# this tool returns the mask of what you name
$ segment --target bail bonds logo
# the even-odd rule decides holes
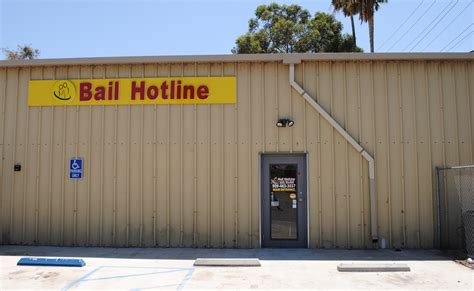
[[[67,80],[59,80],[53,85],[52,90],[52,96],[57,100],[62,101],[66,103],[68,103],[72,102],[75,97],[76,93],[75,87],[73,83]]]

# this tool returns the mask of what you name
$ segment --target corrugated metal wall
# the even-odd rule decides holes
[[[287,65],[270,61],[265,63],[211,63],[71,66],[0,68],[0,150],[3,154],[1,165],[1,229],[0,244],[21,244],[111,246],[234,247],[259,247],[259,152],[307,152],[309,161],[310,247],[371,248],[367,164],[354,149],[289,86]],[[435,242],[434,184],[433,169],[435,165],[455,165],[473,163],[474,63],[467,61],[381,61],[365,62],[340,61],[336,62],[305,62],[296,66],[296,79],[314,97],[375,157],[380,238],[385,238],[389,247],[431,248]],[[27,87],[29,79],[58,79],[181,76],[230,76],[237,75],[237,105],[163,105],[55,107],[27,107]],[[68,179],[68,160],[75,156],[84,157],[85,177],[80,181]],[[455,229],[448,229],[458,218],[455,208],[442,219],[452,246],[460,245]],[[292,117],[295,121],[294,127],[278,129],[275,124],[278,117]],[[22,163],[21,172],[13,172],[14,163]],[[441,201],[449,209],[449,196]]]

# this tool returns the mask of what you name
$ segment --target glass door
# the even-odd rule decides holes
[[[306,172],[305,155],[263,155],[262,160],[262,244],[265,247],[307,247],[307,243]]]
[[[297,173],[297,164],[270,164],[270,205],[271,239],[289,239],[296,240],[298,237],[297,228],[298,230],[297,207],[297,189],[296,185]]]

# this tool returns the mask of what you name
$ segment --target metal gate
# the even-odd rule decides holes
[[[438,231],[438,235],[439,245],[441,249],[465,249],[470,257],[474,257],[474,165],[447,167],[443,168],[439,167],[436,168],[436,192]]]

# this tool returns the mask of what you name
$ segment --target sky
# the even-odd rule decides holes
[[[190,55],[219,54],[230,54],[237,37],[248,30],[248,20],[254,16],[255,8],[259,5],[274,2],[282,4],[298,4],[307,9],[313,14],[318,11],[334,13],[329,0],[298,1],[232,0],[114,0],[0,0],[0,48],[14,48],[18,45],[29,44],[40,50],[40,58],[57,58],[123,56]],[[389,0],[387,4],[382,4],[375,16],[375,44],[376,52],[466,52],[474,50],[474,0]],[[357,45],[369,52],[369,40],[367,24],[356,20]],[[345,33],[351,33],[350,20],[339,13],[335,13],[336,18],[343,23]]]

